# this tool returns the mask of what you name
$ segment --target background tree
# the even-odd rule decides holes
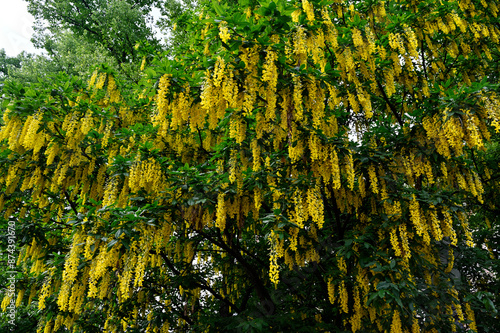
[[[38,56],[36,65],[31,62],[27,69],[29,73],[32,67],[42,66],[53,67],[40,71],[46,75],[54,68],[67,72],[87,75],[92,72],[96,64],[106,63],[116,69],[126,79],[137,80],[136,74],[141,64],[137,57],[149,62],[152,55],[161,51],[172,56],[181,44],[186,42],[184,23],[193,17],[197,7],[196,3],[189,1],[165,1],[149,0],[145,1],[103,0],[79,1],[58,0],[54,1],[27,0],[30,12],[36,19],[33,41],[35,46],[46,51],[47,56],[43,57]],[[160,27],[164,34],[158,34]],[[177,22],[180,28],[176,30]]]
[[[168,1],[163,1],[157,4],[161,15],[158,19],[157,24],[161,30],[168,34],[169,37],[165,39],[165,50],[174,55],[181,54],[180,50],[183,49],[179,46],[188,44],[190,37],[190,32],[187,28],[192,21],[199,15],[199,8],[205,6],[198,2],[189,0],[187,1],[177,1],[172,0]]]
[[[97,64],[106,64],[119,72],[120,68],[113,58],[108,54],[106,50],[98,45],[92,44],[80,38],[69,31],[57,33],[48,45],[45,46],[45,53],[39,55],[23,53],[14,58],[17,60],[17,66],[10,66],[8,74],[9,79],[26,84],[43,80],[50,80],[52,76],[56,75],[60,72],[64,72],[68,74],[77,76],[85,80],[89,78],[94,69]]]
[[[0,52],[0,81],[4,81],[9,74],[9,71],[13,69],[14,68],[18,68],[22,65],[21,64],[20,56],[16,57],[10,57],[6,55],[5,49],[1,49]]]
[[[104,47],[118,64],[126,64],[137,60],[137,52],[135,48],[136,43],[140,41],[147,41],[153,45],[158,46],[159,41],[155,36],[150,25],[152,18],[150,12],[155,0],[128,1],[122,0],[102,0],[82,1],[60,0],[27,0],[30,13],[35,17],[38,28],[36,30],[35,45],[44,46],[53,39],[53,34],[63,29],[69,29],[76,35],[84,38],[89,42]]]
[[[479,230],[484,220],[481,209],[495,204],[485,190],[496,191],[488,154],[481,154],[500,125],[498,84],[490,73],[499,61],[497,5],[472,1],[428,2],[281,2],[241,3],[244,12],[214,3],[186,26],[190,40],[176,59],[158,55],[140,74],[139,82],[116,80],[113,69],[103,65],[87,83],[61,74],[48,85],[36,84],[26,89],[14,84],[4,87],[4,115],[0,135],[0,183],[2,187],[3,223],[17,222],[19,305],[39,308],[38,328],[50,331],[296,331],[427,331],[431,332],[488,331],[498,320],[493,289],[475,277],[497,270],[498,258],[488,259],[488,249],[473,238],[472,229]],[[1,304],[4,309],[15,299],[6,293]]]

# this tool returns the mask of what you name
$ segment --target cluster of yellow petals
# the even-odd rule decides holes
[[[221,39],[224,43],[227,43],[231,37],[229,33],[229,29],[226,21],[221,21],[219,27],[219,35]]]

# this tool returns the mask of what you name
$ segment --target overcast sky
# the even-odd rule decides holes
[[[27,11],[27,3],[21,0],[0,0],[0,49],[4,48],[8,56],[15,56],[21,52],[26,51],[30,53],[41,53],[35,49],[30,41],[33,32],[32,27],[34,19]]]

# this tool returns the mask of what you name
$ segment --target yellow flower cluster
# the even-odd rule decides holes
[[[347,268],[345,260],[343,257],[338,257],[337,262],[338,267],[340,271],[344,274],[347,274]]]
[[[399,311],[397,310],[395,310],[393,314],[392,320],[390,333],[401,333],[403,332],[401,324],[401,320]]]
[[[360,29],[354,28],[350,31],[352,31],[352,36],[353,42],[355,47],[360,48],[364,46],[363,38],[362,37]]]
[[[338,155],[335,148],[333,146],[330,151],[331,170],[333,187],[335,189],[340,189],[341,185],[341,180]]]
[[[340,304],[342,312],[346,313],[346,315],[349,311],[348,302],[348,293],[343,280],[342,280],[339,286],[339,292]]]
[[[368,169],[369,176],[370,180],[370,186],[374,194],[378,194],[379,193],[377,176],[376,175],[375,166],[372,164],[371,164]]]
[[[131,166],[128,181],[128,185],[132,192],[136,193],[142,188],[146,188],[151,189],[154,194],[161,190],[164,179],[162,178],[161,166],[156,159],[150,158],[144,161],[136,162]],[[114,198],[116,198],[116,190],[113,190],[112,182],[108,187],[111,195],[114,191]]]
[[[431,227],[431,231],[433,236],[436,241],[441,241],[443,237],[443,236],[440,225],[440,221],[438,220],[437,213],[435,209],[434,205],[430,205],[429,218],[429,224]]]
[[[413,194],[411,200],[409,204],[410,213],[412,222],[418,235],[423,237],[423,239],[426,244],[430,244],[430,239],[425,221],[421,215],[420,208],[420,206],[414,194]]]
[[[217,206],[216,219],[216,226],[223,232],[225,228],[226,222],[225,198],[224,192],[223,194],[222,192],[218,194]]]
[[[361,303],[361,299],[358,286],[357,288],[356,286],[354,289],[353,295],[354,301],[354,306],[353,308],[354,312],[350,319],[351,327],[352,331],[355,332],[361,329],[362,327],[362,319],[364,314],[364,310],[362,307]]]
[[[303,10],[304,10],[307,16],[307,20],[311,23],[315,21],[314,10],[313,5],[308,1],[307,0],[303,0],[302,3]]]
[[[219,24],[219,35],[221,39],[224,43],[227,43],[229,40],[231,36],[230,37],[228,26],[226,21],[221,21]]]
[[[52,278],[54,271],[52,270],[45,280],[39,295],[38,304],[38,309],[42,311],[45,307],[45,301],[48,296],[50,296],[50,293]]]
[[[313,188],[310,188],[307,193],[307,197],[309,214],[314,222],[317,224],[318,228],[322,229],[324,222],[324,209],[323,200],[321,196],[320,189],[317,187]]]
[[[335,287],[333,283],[332,284],[332,279],[331,276],[328,280],[327,285],[328,290],[328,294],[329,300],[331,304],[334,304],[335,300]]]
[[[345,168],[347,178],[347,182],[349,189],[353,190],[354,188],[355,175],[354,164],[352,153],[348,152],[350,153],[345,157]]]
[[[275,62],[277,58],[276,52],[270,47],[267,48],[267,53],[265,62],[263,66],[262,77],[262,81],[268,83],[266,91],[266,98],[268,107],[266,111],[266,118],[269,119],[274,115],[276,104],[277,97],[276,94],[276,89],[278,77],[278,73],[277,68]]]
[[[301,9],[297,9],[293,12],[292,12],[291,16],[292,20],[294,23],[298,23],[299,22],[299,18],[302,12],[302,10]]]
[[[477,326],[474,313],[470,306],[469,302],[465,303],[466,312],[467,318],[472,322],[469,324],[472,331],[477,331]]]
[[[270,263],[269,276],[272,283],[277,286],[279,279],[279,268],[277,260],[280,256],[280,249],[281,251],[280,246],[279,235],[273,230],[271,233],[269,240],[271,244],[270,255]]]
[[[396,256],[402,256],[402,254],[401,247],[400,247],[397,235],[396,230],[395,228],[391,228],[390,235],[390,241]]]

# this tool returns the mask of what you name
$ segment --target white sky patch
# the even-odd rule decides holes
[[[17,55],[23,51],[40,54],[41,50],[36,50],[30,40],[32,36],[34,19],[32,15],[27,12],[27,3],[22,0],[0,0],[0,49],[5,49],[7,55],[12,57]]]
[[[153,7],[150,13],[151,16],[152,14],[153,19],[153,23],[148,25],[151,27],[155,37],[159,40],[162,45],[166,45],[166,40],[170,38],[172,36],[171,35],[170,31],[161,30],[158,26],[158,24],[157,24],[159,20],[162,16],[159,8],[155,7]]]

